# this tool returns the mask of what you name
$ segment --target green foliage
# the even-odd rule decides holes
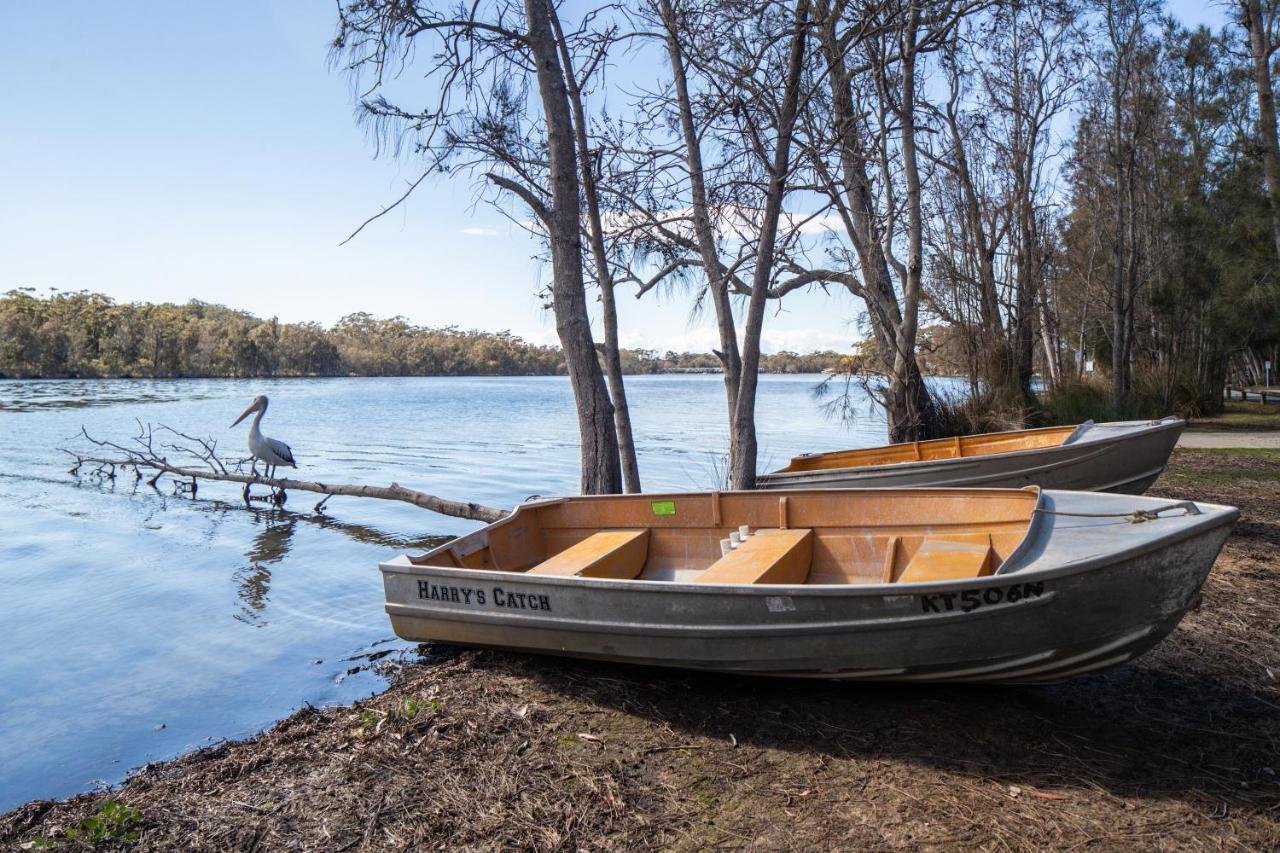
[[[351,733],[359,739],[377,734],[385,723],[397,721],[409,723],[422,716],[438,711],[442,706],[437,698],[406,697],[388,711],[369,708],[361,709]]]
[[[1158,25],[1153,20],[1136,31],[1125,89],[1116,101],[1111,76],[1099,74],[1087,85],[1068,170],[1073,195],[1062,233],[1063,278],[1056,289],[1057,320],[1069,349],[1095,361],[1098,370],[1111,370],[1118,304],[1132,305],[1125,335],[1133,377],[1121,413],[1102,400],[1088,382],[1068,383],[1046,401],[1046,417],[1073,422],[1080,414],[1098,412],[1110,417],[1145,417],[1159,412],[1195,415],[1216,408],[1223,381],[1232,373],[1247,381],[1260,381],[1261,360],[1280,347],[1280,281],[1261,157],[1263,145],[1251,115],[1257,97],[1247,59],[1235,43],[1243,30],[1186,30],[1169,19]],[[1118,14],[1141,17],[1136,4],[1118,4]],[[1120,281],[1128,281],[1126,297],[1117,296]],[[1113,52],[1103,62],[1118,61]]]
[[[413,326],[402,318],[376,319],[367,314],[351,314],[329,330],[315,323],[287,324],[195,300],[184,305],[118,304],[104,295],[86,292],[55,293],[43,299],[26,290],[14,290],[0,297],[0,376],[16,378],[37,377],[140,377],[393,375],[550,375],[562,371],[562,357],[558,348],[534,345],[506,332],[494,333]]]
[[[135,826],[141,819],[140,811],[117,800],[107,799],[101,805],[96,813],[85,818],[76,825],[66,830],[66,838],[70,841],[93,847],[104,845],[126,845],[139,841],[140,835]],[[54,849],[64,846],[65,842],[45,837],[38,837],[28,844],[26,849]]]
[[[1171,370],[1148,367],[1134,371],[1131,388],[1124,406],[1117,410],[1112,399],[1110,385],[1100,378],[1068,379],[1041,396],[1041,410],[1033,420],[1036,425],[1044,426],[1077,424],[1090,419],[1097,421],[1156,419],[1172,414],[1188,419],[1201,416],[1211,407],[1204,397],[1204,389],[1192,370]]]
[[[434,698],[428,699],[417,697],[410,697],[402,700],[396,709],[395,713],[402,720],[408,722],[414,720],[420,713],[438,711],[441,706],[439,700]]]
[[[976,393],[934,394],[940,436],[963,435],[1036,427],[1080,424],[1088,420],[1103,421],[1157,419],[1174,413],[1188,419],[1202,416],[1208,408],[1200,396],[1201,389],[1190,371],[1169,371],[1147,368],[1135,372],[1126,405],[1119,410],[1114,406],[1109,382],[1103,377],[1067,378],[1056,387],[1040,394],[1030,405],[980,388]]]

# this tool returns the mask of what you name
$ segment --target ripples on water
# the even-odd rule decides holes
[[[63,796],[121,779],[130,768],[226,738],[246,737],[302,705],[350,701],[381,688],[380,677],[357,664],[372,651],[407,648],[390,637],[377,562],[401,551],[428,548],[477,525],[389,502],[334,497],[322,516],[310,511],[316,498],[294,493],[288,510],[245,510],[232,485],[202,484],[196,501],[122,477],[108,484],[69,476],[60,448],[73,442],[83,423],[95,436],[122,439],[137,433],[136,419],[218,437],[224,451],[241,456],[247,427],[226,428],[257,392],[271,395],[263,431],[291,443],[305,479],[402,484],[444,496],[508,507],[533,494],[572,493],[578,484],[577,428],[568,381],[561,378],[429,378],[423,379],[0,381],[0,617],[0,811],[35,797]],[[722,379],[717,376],[629,377],[628,389],[646,491],[704,489],[717,485],[726,440]],[[884,443],[884,420],[871,410],[850,429],[823,418],[813,392],[819,377],[763,376],[759,396],[761,468],[777,468],[796,453]]]

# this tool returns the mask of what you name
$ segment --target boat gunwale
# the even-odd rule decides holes
[[[913,583],[775,584],[700,584],[680,581],[541,576],[530,576],[525,572],[412,564],[406,554],[378,565],[383,574],[427,574],[458,579],[471,578],[487,581],[512,581],[559,586],[654,592],[668,591],[704,595],[789,596],[830,596],[835,593],[851,596],[907,596],[1008,585],[1022,578],[1050,580],[1107,567],[1182,543],[1197,536],[1235,523],[1241,515],[1239,509],[1233,506],[1196,501],[1200,514],[1178,516],[1184,522],[1162,536],[1145,539],[1115,550],[1092,555],[1062,564],[954,580]],[[1026,536],[1010,555],[1006,564],[1032,542],[1039,508],[1046,494],[1051,496],[1062,490],[1042,490]],[[1158,498],[1172,506],[1177,502]]]
[[[847,476],[861,472],[866,473],[868,481],[882,473],[895,473],[903,471],[927,471],[932,467],[958,468],[957,463],[970,462],[976,465],[986,460],[1007,459],[1039,453],[1055,453],[1063,450],[1088,447],[1104,447],[1117,442],[1176,428],[1185,429],[1187,421],[1178,416],[1170,415],[1155,421],[1121,421],[1094,423],[1094,428],[1133,423],[1138,425],[1114,436],[1085,441],[997,453],[870,465],[822,468],[794,471],[783,468],[757,475],[757,482],[781,483],[797,481],[804,483],[804,478],[818,474]],[[817,457],[861,450],[875,450],[912,444],[912,441],[893,444],[829,451],[809,455]],[[1036,433],[1062,427],[1047,427],[1034,430],[1014,430],[968,435],[973,438],[1020,433]]]

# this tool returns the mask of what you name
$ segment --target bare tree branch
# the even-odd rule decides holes
[[[133,469],[137,479],[142,479],[143,469],[153,473],[147,481],[153,488],[164,474],[190,483],[189,490],[194,494],[196,481],[202,480],[244,484],[246,500],[251,486],[260,484],[277,490],[280,496],[287,490],[305,491],[332,496],[362,497],[405,502],[443,515],[490,523],[506,517],[506,511],[471,502],[447,499],[392,483],[384,486],[325,483],[280,477],[268,478],[242,472],[244,460],[224,461],[216,455],[216,440],[194,438],[167,427],[139,423],[140,431],[130,445],[94,438],[82,426],[81,437],[97,451],[62,450],[75,460],[69,472],[77,476],[85,466],[97,466],[95,472],[114,480],[116,469]],[[202,467],[189,467],[170,461],[163,449],[200,461]],[[164,443],[157,450],[157,434],[168,433],[194,443],[188,445]],[[277,497],[275,502],[282,503],[283,497]]]

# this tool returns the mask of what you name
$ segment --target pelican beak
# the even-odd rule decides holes
[[[231,427],[235,427],[251,414],[259,408],[256,399],[231,425]]]

